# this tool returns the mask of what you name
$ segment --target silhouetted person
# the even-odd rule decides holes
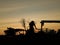
[[[34,34],[34,27],[37,29],[34,21],[31,21],[29,24],[29,29],[27,33],[28,36],[33,36]]]
[[[33,31],[34,31],[34,26],[36,28],[35,22],[33,21],[32,20],[29,24],[29,29]]]

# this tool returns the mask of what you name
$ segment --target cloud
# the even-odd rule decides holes
[[[34,16],[37,16],[35,14],[42,14],[43,15],[43,14],[46,14],[49,13],[48,16],[51,12],[53,12],[53,15],[56,14],[58,12],[58,13],[60,12],[59,10],[60,10],[60,0],[0,0],[0,18],[13,18],[13,17],[21,17],[21,16],[27,16],[28,15],[29,16],[30,15],[31,16],[33,14]],[[60,15],[60,14],[59,15]]]

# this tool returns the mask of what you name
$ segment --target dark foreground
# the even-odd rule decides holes
[[[49,32],[48,34],[46,31],[46,33],[42,31],[43,32],[40,31],[39,33],[35,33],[31,35],[27,34],[28,35],[22,35],[12,36],[8,36],[4,35],[6,36],[1,35],[0,38],[0,45],[4,45],[2,44],[7,45],[27,45],[25,44],[30,45],[36,45],[34,44],[39,45],[44,45],[42,44],[46,45],[45,44],[49,45],[50,43],[50,45],[54,44],[58,45],[60,42],[60,33]]]

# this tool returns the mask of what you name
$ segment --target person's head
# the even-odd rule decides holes
[[[33,21],[29,22],[32,23],[36,23]]]
[[[35,26],[35,22],[33,21],[32,21],[28,24],[31,26]]]

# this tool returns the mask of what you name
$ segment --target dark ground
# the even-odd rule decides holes
[[[53,32],[55,31],[51,31],[47,33],[47,32],[40,31],[39,33],[28,34],[24,35],[18,35],[12,36],[8,36],[4,35],[6,36],[0,35],[0,44],[3,45],[3,44],[6,45],[27,45],[25,44],[30,45],[44,45],[42,44],[46,45],[44,44],[50,45],[48,44],[52,45],[56,44],[56,45],[60,44],[60,33],[59,32],[55,33]]]

